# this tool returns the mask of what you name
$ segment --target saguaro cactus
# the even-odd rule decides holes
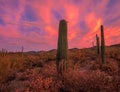
[[[105,45],[104,36],[104,32],[103,25],[101,25],[101,58],[103,63],[105,63]]]
[[[57,54],[57,58],[56,56],[57,60],[56,59],[57,68],[58,72],[61,73],[65,70],[66,70],[68,62],[68,47],[67,34],[67,24],[66,20],[61,20],[59,24],[59,30],[58,41]]]
[[[99,38],[97,34],[96,35],[96,41],[97,53],[99,56],[100,52],[100,43],[99,45],[100,41],[99,43]]]

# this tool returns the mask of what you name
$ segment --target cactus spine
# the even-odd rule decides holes
[[[99,38],[97,34],[96,35],[96,42],[97,50],[97,54],[100,55],[100,43],[99,45],[100,41],[99,43]]]
[[[57,68],[58,72],[61,73],[65,70],[66,70],[68,62],[68,47],[67,34],[67,24],[66,20],[61,20],[59,24],[59,31],[58,40],[57,53],[57,58],[56,56],[57,60],[56,59]]]
[[[103,25],[101,25],[101,58],[103,63],[105,63],[105,45],[104,36],[104,32]]]

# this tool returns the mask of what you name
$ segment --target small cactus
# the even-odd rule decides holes
[[[92,41],[92,46],[94,49],[94,41]]]
[[[101,55],[102,63],[105,63],[105,45],[104,36],[104,32],[103,25],[101,25]]]
[[[2,55],[4,58],[7,54],[7,50],[2,48]]]
[[[99,45],[100,41],[99,43],[99,38],[97,34],[96,35],[96,44],[97,50],[97,54],[100,55],[100,43]]]
[[[22,45],[21,52],[21,57],[23,57],[23,53],[24,47]]]
[[[2,55],[4,58],[4,49],[2,47]]]
[[[68,47],[67,34],[67,24],[66,20],[61,20],[59,24],[59,30],[58,41],[57,54],[56,58],[58,59],[56,61],[57,67],[58,72],[62,73],[65,69],[66,70],[68,62]]]

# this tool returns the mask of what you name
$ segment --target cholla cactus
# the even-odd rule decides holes
[[[104,32],[103,25],[101,25],[101,58],[103,63],[105,63],[105,45],[104,36]]]
[[[58,41],[57,54],[57,58],[56,56],[57,60],[56,59],[57,68],[58,72],[62,73],[65,69],[66,70],[68,62],[68,47],[67,34],[67,24],[66,20],[61,20],[59,24],[59,30]]]

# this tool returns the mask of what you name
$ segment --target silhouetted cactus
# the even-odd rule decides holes
[[[68,62],[68,47],[67,34],[67,22],[65,20],[61,20],[59,24],[59,29],[58,42],[57,52],[57,56],[56,59],[57,57],[56,65],[57,63],[57,68],[58,72],[62,73],[65,69],[66,70]]]
[[[97,34],[96,35],[96,44],[97,50],[97,54],[100,55],[100,43],[99,45],[100,41],[99,43],[99,38]]]
[[[104,36],[104,32],[103,25],[101,25],[101,58],[103,63],[105,63],[105,45]]]
[[[92,41],[92,46],[94,49],[94,41]]]
[[[7,54],[7,50],[2,48],[2,55],[4,58]]]
[[[24,47],[22,45],[21,51],[21,55],[23,58],[23,53]]]
[[[7,55],[8,51],[6,49],[5,52],[5,57]]]

